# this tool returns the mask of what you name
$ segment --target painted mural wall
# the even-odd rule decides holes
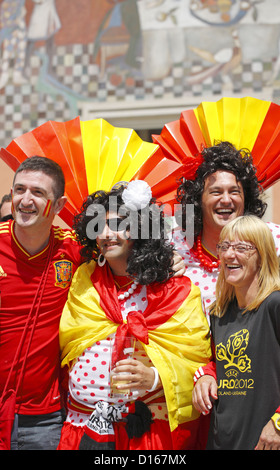
[[[129,103],[130,107],[160,106],[162,102],[182,104],[198,104],[202,101],[218,99],[222,96],[240,96],[249,95],[278,102],[280,93],[280,0],[60,0],[1,0],[0,5],[0,141],[2,146],[7,145],[12,138],[35,127],[48,120],[67,120],[78,115],[87,118],[89,110],[98,109],[101,117],[103,108],[121,110]]]

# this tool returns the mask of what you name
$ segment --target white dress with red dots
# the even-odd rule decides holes
[[[111,355],[111,340],[114,336],[114,334],[103,340],[99,341],[88,348],[72,364],[69,373],[69,392],[70,396],[67,416],[66,421],[75,426],[84,426],[89,417],[90,412],[85,412],[78,410],[76,406],[71,407],[71,399],[74,399],[75,403],[87,408],[94,410],[96,403],[101,400],[111,403],[126,403],[143,396],[148,393],[143,390],[135,392],[126,399],[110,398],[110,384],[109,367]],[[133,294],[127,299],[120,301],[121,310],[124,320],[130,311],[145,311],[147,304],[146,287],[138,285]],[[158,404],[154,403],[149,405],[154,418],[168,420],[167,408],[165,403]],[[134,358],[140,361],[146,366],[151,367],[152,363],[146,354],[140,342],[136,340]]]
[[[219,272],[219,268],[213,268],[211,273],[201,266],[196,254],[195,245],[194,249],[190,249],[183,233],[179,228],[172,231],[172,241],[176,250],[183,258],[186,268],[185,275],[191,279],[194,284],[200,288],[206,315],[209,321],[209,308],[215,299],[215,295],[216,283]],[[280,226],[269,222],[267,224],[272,233],[275,243],[278,257],[280,254]],[[202,247],[203,253],[206,259],[211,262],[217,259]]]

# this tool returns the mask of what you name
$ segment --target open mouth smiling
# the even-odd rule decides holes
[[[234,209],[230,208],[219,208],[221,209],[216,209],[215,213],[216,212],[219,215],[231,215],[234,211]]]
[[[240,265],[226,265],[227,269],[232,270],[238,269],[240,268],[241,270],[242,266]]]
[[[29,210],[27,209],[20,208],[17,210],[23,214],[28,215],[36,213],[36,210],[30,209]]]

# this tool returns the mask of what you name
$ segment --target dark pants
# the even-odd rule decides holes
[[[66,416],[63,410],[49,414],[28,416],[26,415],[16,415],[12,436],[11,450],[56,450],[57,447],[60,440],[61,429]]]

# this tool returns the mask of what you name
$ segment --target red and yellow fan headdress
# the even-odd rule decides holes
[[[153,196],[171,208],[176,200],[176,194],[179,178],[194,179],[196,172],[202,161],[201,150],[206,146],[212,146],[216,141],[227,140],[238,148],[246,148],[251,151],[259,180],[265,180],[262,185],[266,189],[280,178],[280,106],[271,102],[247,97],[245,98],[223,98],[216,102],[202,102],[197,108],[183,111],[179,119],[165,125],[160,135],[153,135],[154,144],[142,140],[134,130],[115,127],[102,119],[87,121],[81,121],[79,117],[66,122],[49,121],[33,130],[14,139],[5,149],[1,149],[0,156],[14,172],[23,160],[34,155],[45,156],[60,164],[65,174],[67,203],[60,215],[67,224],[71,225],[75,213],[80,209],[87,195],[97,190],[110,190],[116,182],[138,179],[145,180],[151,187]]]
[[[2,158],[14,172],[25,159],[34,155],[47,157],[57,162],[62,168],[64,172],[66,183],[65,193],[69,201],[59,215],[67,224],[71,225],[75,213],[80,210],[83,202],[89,194],[97,190],[110,190],[114,184],[120,181],[130,181],[134,178],[139,170],[147,174],[149,165],[144,166],[148,159],[153,156],[153,162],[160,158],[156,153],[161,153],[157,145],[143,141],[133,129],[117,128],[111,125],[103,119],[99,119],[83,122],[78,118],[65,122],[48,121],[35,129],[16,138],[5,149],[1,149],[0,154]]]
[[[265,180],[262,184],[264,190],[280,179],[280,106],[274,103],[249,97],[242,98],[223,98],[216,102],[203,102],[195,109],[187,110],[181,113],[180,119],[169,123],[165,125],[160,135],[153,135],[153,141],[158,144],[166,157],[180,161],[186,166],[190,166],[190,170],[185,173],[185,179],[194,179],[193,169],[201,164],[201,149],[214,145],[218,141],[227,141],[231,143],[238,149],[245,148],[251,151],[254,163],[257,169],[257,176],[259,181]]]

